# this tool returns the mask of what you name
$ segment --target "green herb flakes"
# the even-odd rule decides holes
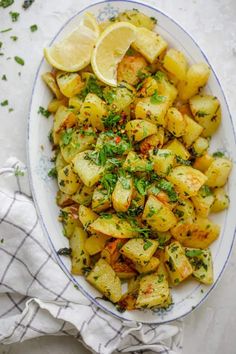
[[[62,142],[64,146],[68,145],[71,142],[72,138],[73,130],[74,129],[71,128],[67,129],[67,130],[63,132],[62,136],[61,140],[62,138]]]
[[[34,0],[25,0],[22,6],[25,10],[27,9],[33,4]]]
[[[146,240],[143,246],[143,248],[145,251],[150,248],[153,244],[151,241],[147,240]]]
[[[0,7],[6,8],[10,6],[14,3],[14,0],[1,0],[0,3]]]
[[[5,74],[4,74],[1,79],[4,81],[7,81],[7,78]]]
[[[12,21],[13,22],[17,22],[20,15],[18,12],[12,12],[12,11],[8,14],[10,14]]]
[[[8,100],[5,100],[1,102],[1,106],[7,106],[8,104]]]
[[[8,29],[1,30],[0,33],[4,33],[8,32],[12,30],[12,28],[6,28]]]
[[[18,64],[23,66],[25,64],[24,60],[20,57],[19,56],[15,56],[14,59]]]
[[[40,114],[47,118],[52,114],[48,111],[48,110],[41,106],[40,106],[38,110],[38,114]]]
[[[165,102],[166,98],[165,96],[158,95],[157,90],[155,90],[154,94],[151,96],[150,101],[153,104],[157,104]]]
[[[53,178],[57,178],[57,170],[55,167],[53,168],[50,170],[49,169],[48,176]]]
[[[18,37],[16,36],[12,36],[10,37],[13,41],[17,41],[18,39]]]
[[[38,30],[38,26],[35,24],[31,26],[30,27],[31,32],[34,32]]]
[[[200,250],[196,249],[191,249],[193,250],[186,250],[186,253],[185,251],[186,256],[191,258],[192,257],[197,257],[201,255],[202,255],[203,251],[199,249]]]

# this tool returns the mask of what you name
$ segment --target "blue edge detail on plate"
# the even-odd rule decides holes
[[[27,161],[29,177],[30,187],[32,192],[33,198],[36,208],[41,224],[49,242],[51,248],[58,263],[63,270],[66,274],[86,297],[87,297],[94,303],[105,311],[110,313],[114,316],[124,321],[124,318],[103,307],[103,305],[99,303],[88,293],[83,288],[72,275],[67,268],[61,259],[58,255],[45,225],[42,217],[40,211],[37,201],[35,192],[33,186],[31,171],[30,167],[29,146],[30,114],[31,116],[32,103],[35,87],[39,72],[44,59],[43,57],[38,67],[34,81],[32,94],[30,102],[30,106],[28,120],[27,143]],[[215,78],[221,89],[227,108],[230,118],[235,142],[236,144],[236,133],[234,127],[232,118],[226,98],[223,90],[219,80],[207,57],[192,36],[180,25],[173,19],[168,15],[156,8],[147,4],[136,1],[128,0],[122,0],[129,3],[137,4],[146,7],[159,13],[166,17],[176,25],[182,29],[192,40],[199,49],[212,71]],[[211,292],[216,286],[223,273],[228,262],[231,254],[235,239],[236,232],[236,228],[235,226],[233,238],[229,252],[227,258],[223,267],[218,277],[215,282],[211,288],[197,305],[182,316],[167,321],[161,322],[161,324],[168,323],[186,316],[201,305],[206,299]],[[109,15],[111,17],[117,14],[117,10],[112,7],[110,3],[118,2],[121,0],[104,0],[90,5],[86,7],[81,10],[68,20],[56,34],[50,43],[51,45],[60,32],[66,27],[69,22],[80,14],[88,9],[92,6],[99,4],[104,4],[106,3],[110,5],[107,9],[106,16]],[[102,11],[99,15],[99,20],[103,20],[102,15]],[[155,323],[160,325],[160,321]],[[126,319],[126,321],[132,321],[127,319]],[[153,321],[152,324],[155,324]]]

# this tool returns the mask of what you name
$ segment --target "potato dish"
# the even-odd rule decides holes
[[[190,278],[207,285],[214,281],[212,258],[209,246],[220,236],[220,227],[209,219],[209,215],[229,208],[229,198],[224,188],[231,170],[232,162],[220,150],[212,154],[208,152],[211,138],[221,123],[221,108],[218,98],[206,92],[205,86],[211,73],[208,65],[202,62],[190,65],[182,52],[169,46],[165,38],[158,34],[157,20],[135,10],[130,10],[98,25],[101,33],[117,22],[128,22],[135,26],[138,34],[116,67],[118,85],[109,86],[97,78],[90,64],[75,73],[53,69],[42,77],[54,96],[46,109],[53,115],[53,126],[50,136],[54,154],[55,167],[48,174],[57,178],[58,190],[56,201],[61,210],[59,218],[63,225],[64,236],[68,238],[69,247],[58,252],[71,257],[71,274],[83,276],[107,299],[114,303],[120,311],[155,307],[167,308],[172,303],[171,289]]]

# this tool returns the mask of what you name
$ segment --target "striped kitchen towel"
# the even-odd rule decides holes
[[[35,337],[45,335],[72,335],[84,344],[91,352],[106,354],[117,352],[122,353],[159,353],[174,354],[182,352],[182,321],[176,321],[170,324],[156,325],[148,325],[134,322],[122,321],[109,315],[98,308],[79,291],[74,286],[56,262],[41,228],[30,193],[27,177],[27,171],[24,165],[14,158],[10,158],[4,168],[0,169],[0,255],[1,259],[0,272],[0,342],[5,344],[23,341]]]

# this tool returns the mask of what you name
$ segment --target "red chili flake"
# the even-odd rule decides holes
[[[117,144],[121,141],[121,137],[119,136],[118,135],[115,139],[116,144]]]

